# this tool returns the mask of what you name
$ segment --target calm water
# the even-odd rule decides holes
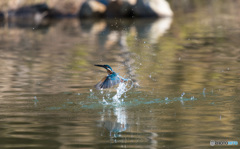
[[[34,24],[27,22],[16,22],[2,23],[0,30],[0,142],[0,148],[57,148],[61,149],[70,148],[210,148],[210,140],[231,141],[240,141],[240,97],[240,30],[239,13],[218,9],[211,5],[194,11],[178,14],[172,19],[168,18],[164,19],[126,20],[122,19],[106,20],[79,20],[71,19],[50,21],[46,20],[40,24]],[[93,64],[109,64],[120,75],[133,80],[133,88],[123,93],[117,98],[116,88],[102,91],[95,90],[93,86],[107,73]],[[131,87],[131,82],[129,82],[125,89]]]

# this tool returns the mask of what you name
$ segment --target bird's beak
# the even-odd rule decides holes
[[[93,65],[96,66],[105,68],[104,65]]]

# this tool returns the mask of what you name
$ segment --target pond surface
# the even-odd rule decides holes
[[[86,20],[69,19],[59,20],[44,20],[40,25],[27,22],[14,22],[2,23],[0,31],[0,148],[58,148],[62,149],[69,148],[210,148],[210,140],[229,141],[240,141],[240,97],[240,26],[239,17],[234,11],[214,11],[215,7],[211,6],[188,13],[176,14],[174,18],[156,19],[140,19]],[[132,81],[109,90],[97,91],[93,86],[106,75],[106,71],[93,65],[95,64],[109,64],[116,72]],[[125,89],[120,94],[120,89]]]

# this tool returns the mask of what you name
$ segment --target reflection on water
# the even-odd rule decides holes
[[[0,29],[0,125],[0,148],[205,148],[209,147],[210,140],[228,140],[239,141],[239,85],[239,66],[239,23],[235,11],[221,11],[214,5],[184,14],[176,14],[175,18],[135,20],[116,19],[108,20],[78,20],[74,19],[58,20],[44,20],[37,24],[29,22],[5,22]],[[93,64],[109,64],[120,75],[133,81],[133,89],[130,82],[121,85],[127,85],[127,89],[122,91],[117,89],[99,91],[94,89],[94,85],[105,75],[105,71],[95,68]]]
[[[101,115],[101,120],[99,124],[99,127],[102,127],[104,131],[105,128],[109,133],[109,136],[112,137],[118,137],[122,136],[118,133],[125,131],[126,130],[128,126],[127,121],[127,114],[125,108],[126,107],[116,107],[114,110],[114,115],[116,116],[116,120],[112,120],[110,119],[112,115],[112,110],[111,112],[109,108],[107,112],[104,111],[107,109],[103,109],[103,113]],[[107,119],[109,118],[110,120]],[[103,135],[102,133],[101,135]]]

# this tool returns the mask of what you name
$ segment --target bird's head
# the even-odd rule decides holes
[[[96,66],[105,68],[108,72],[112,72],[113,71],[111,67],[108,65],[94,65]]]

